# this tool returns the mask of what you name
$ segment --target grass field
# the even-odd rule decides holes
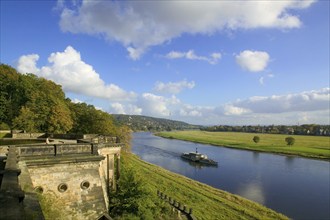
[[[288,146],[285,141],[285,138],[289,136],[289,135],[273,134],[260,134],[250,133],[228,132],[217,132],[195,131],[174,131],[170,132],[163,132],[156,134],[162,137],[178,139],[207,144],[250,150],[280,154],[301,156],[311,158],[330,160],[330,137],[290,135],[294,138],[295,138],[295,142],[293,146]],[[259,136],[261,140],[257,144],[252,141],[254,136]]]
[[[124,166],[129,166],[136,170],[143,182],[150,191],[156,195],[157,190],[159,190],[176,200],[184,204],[189,208],[193,208],[193,213],[196,218],[200,220],[207,219],[270,219],[288,219],[287,217],[252,201],[243,198],[209,186],[174,173],[168,171],[155,165],[140,160],[137,156],[130,154],[123,154]]]

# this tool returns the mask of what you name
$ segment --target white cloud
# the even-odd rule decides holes
[[[169,106],[171,102],[171,100],[164,97],[155,95],[150,93],[143,93],[139,102],[139,106],[143,107],[142,108],[142,114],[144,115],[148,115],[160,117],[166,117],[170,115],[171,113]]]
[[[251,110],[239,107],[234,106],[231,104],[226,104],[226,106],[225,104],[223,108],[224,110],[224,115],[241,115],[247,113],[251,112],[249,111]]]
[[[132,59],[138,59],[141,55],[148,47],[162,44],[185,33],[194,34],[210,34],[226,29],[233,30],[240,29],[263,28],[276,28],[283,29],[298,28],[302,25],[298,16],[290,13],[300,9],[308,8],[314,1],[305,0],[269,1],[210,1],[206,2],[200,1],[98,1],[82,0],[81,2],[66,6],[61,0],[57,7],[62,7],[60,25],[62,30],[74,33],[83,33],[91,35],[99,35],[103,36],[108,40],[120,41],[128,50]]]
[[[194,88],[195,84],[195,82],[193,81],[189,82],[185,80],[177,82],[170,82],[166,83],[160,82],[156,82],[154,89],[156,92],[165,93],[175,94],[180,93],[183,89],[187,88],[190,89]]]
[[[84,102],[76,98],[75,97],[72,101],[71,99],[71,102],[76,104],[79,103],[84,103]]]
[[[279,95],[281,96],[275,95],[268,97],[252,97],[248,99],[239,101],[232,103],[233,106],[240,108],[248,109],[254,113],[274,113],[297,112],[303,112],[324,110],[328,110],[330,97],[329,92],[330,92],[330,88],[324,88],[324,89],[313,91],[309,91],[295,94]]]
[[[129,53],[129,57],[133,60],[138,60],[143,53],[145,51],[141,49],[136,49],[132,47],[128,47],[127,50]]]
[[[36,66],[36,63],[39,59],[39,55],[35,54],[31,54],[29,55],[25,55],[21,56],[19,60],[18,61],[17,66],[17,70],[22,73],[34,73],[39,72],[39,70]]]
[[[240,65],[242,69],[252,72],[258,72],[262,71],[267,67],[270,57],[268,53],[267,52],[259,51],[254,51],[246,50],[237,55],[236,56],[236,62]]]
[[[221,53],[213,53],[209,56],[211,57],[200,56],[196,55],[194,51],[192,50],[188,50],[190,51],[184,52],[172,51],[168,53],[168,54],[164,56],[169,59],[175,59],[184,58],[192,60],[200,60],[205,61],[211,64],[216,64],[221,57]]]
[[[36,63],[39,57],[39,56],[35,54],[22,56],[19,59],[17,68],[21,73],[31,72],[37,75],[51,80],[61,85],[66,92],[73,92],[73,93],[86,95],[91,97],[104,98],[114,101],[119,100],[127,100],[135,98],[136,94],[132,92],[126,92],[118,86],[114,84],[107,84],[101,79],[99,74],[94,70],[92,66],[81,60],[80,53],[70,46],[69,46],[62,52],[53,53],[49,56],[48,60],[50,64],[41,68],[37,68]]]
[[[196,107],[189,105],[185,104],[187,105],[182,105],[179,111],[180,116],[189,117],[201,117],[203,114],[203,108],[201,107]]]
[[[174,119],[196,124],[212,125],[217,124],[243,125],[252,124],[286,124],[307,123],[314,123],[325,124],[329,123],[329,116],[330,112],[329,105],[329,96],[330,88],[325,88],[319,90],[276,96],[263,97],[259,96],[252,97],[245,100],[240,100],[224,104],[217,107],[203,106],[195,106],[184,103],[175,96],[168,97],[160,96],[150,93],[145,93],[138,97],[134,103],[125,104],[119,103],[115,103],[111,105],[111,113],[134,114],[140,114],[150,116]]]
[[[185,57],[185,53],[183,52],[172,51],[170,52],[166,55],[166,58],[173,59],[181,58]]]
[[[116,114],[124,114],[137,115],[141,115],[142,111],[142,109],[136,106],[131,104],[126,104],[128,105],[123,104],[116,102],[118,103],[113,103],[111,104],[111,108],[110,112]]]

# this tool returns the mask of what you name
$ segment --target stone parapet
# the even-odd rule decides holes
[[[21,157],[38,156],[44,156],[46,157],[53,156],[76,155],[78,155],[76,156],[83,154],[87,155],[90,154],[94,155],[98,155],[98,149],[109,148],[119,148],[124,146],[123,144],[119,143],[104,143],[100,144],[86,143],[78,143],[76,144],[45,144],[25,145],[21,145],[17,146],[18,155]]]
[[[46,133],[12,133],[12,138],[17,139],[31,139],[40,138],[44,138],[46,137]]]
[[[1,219],[20,219],[25,216],[23,205],[24,193],[21,189],[18,181],[18,177],[21,172],[17,165],[18,160],[17,158],[16,149],[14,146],[10,146],[8,151],[5,168],[1,173],[2,175],[2,179],[0,189],[0,199],[1,205],[0,207]]]

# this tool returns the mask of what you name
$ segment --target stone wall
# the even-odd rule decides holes
[[[61,210],[61,213],[66,213],[66,216],[70,216],[74,219],[95,219],[103,213],[107,211],[104,198],[100,175],[99,174],[99,166],[100,160],[92,161],[88,161],[81,162],[77,162],[48,165],[27,165],[30,174],[33,186],[36,191],[42,192],[41,196],[48,197],[48,201],[54,204],[54,209]]]
[[[21,139],[26,139],[41,138],[45,138],[46,136],[46,134],[44,133],[12,133],[12,138]]]
[[[42,209],[46,219],[96,219],[109,211],[109,190],[116,185],[115,170],[116,166],[115,163],[119,161],[122,144],[118,143],[104,143],[100,144],[90,143],[79,143],[77,144],[45,144],[23,145],[17,146],[17,150],[20,160],[19,165],[22,171],[20,181],[22,188],[28,189],[39,194]]]
[[[72,139],[70,140],[77,139],[75,140],[79,139],[83,139],[84,137],[84,135],[82,134],[50,134],[49,136],[50,138],[61,139]]]

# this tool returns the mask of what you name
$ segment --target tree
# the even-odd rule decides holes
[[[260,137],[258,136],[254,136],[253,139],[254,142],[257,143],[260,141]]]
[[[142,181],[137,175],[136,171],[131,167],[127,166],[123,166],[123,168],[121,171],[121,176],[119,182],[119,187],[117,191],[112,193],[111,197],[110,210],[110,216],[120,216],[124,219],[153,219],[152,207],[156,205],[150,199],[150,193],[145,189]]]
[[[71,113],[68,107],[64,104],[60,102],[59,102],[52,106],[50,113],[50,116],[47,122],[47,131],[51,133],[65,133],[71,129],[73,124],[73,121],[71,117]]]
[[[73,124],[72,129],[69,131],[73,133],[88,134],[100,134],[112,136],[116,136],[116,127],[112,115],[109,114],[100,110],[95,109],[94,105],[88,105],[85,103],[72,103],[72,101],[69,105],[72,115],[73,120]]]
[[[35,114],[27,107],[25,107],[23,106],[20,111],[20,115],[13,120],[13,126],[18,129],[24,130],[29,132],[33,132],[37,131],[37,130],[35,122]]]
[[[289,145],[290,146],[294,144],[295,142],[295,138],[291,137],[286,137],[285,140],[288,146]]]
[[[128,126],[124,125],[120,126],[117,126],[116,133],[116,135],[119,140],[116,140],[119,142],[124,144],[125,145],[124,149],[129,152],[131,151],[131,147],[130,145],[132,137],[131,136],[131,130]]]

